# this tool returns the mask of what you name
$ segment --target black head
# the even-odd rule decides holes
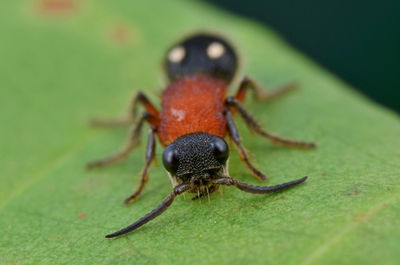
[[[170,80],[174,80],[186,75],[199,73],[209,75],[226,81],[229,83],[234,77],[237,67],[237,57],[231,45],[223,39],[213,35],[203,34],[199,34],[190,37],[176,44],[169,49],[165,61],[168,76]]]
[[[204,178],[217,177],[226,172],[226,164],[229,154],[229,148],[225,140],[220,137],[205,133],[194,133],[179,137],[171,144],[167,146],[163,153],[163,164],[173,178],[177,178],[176,182],[180,183],[190,181],[195,181]]]

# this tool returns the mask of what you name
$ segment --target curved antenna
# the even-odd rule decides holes
[[[277,185],[273,186],[256,186],[241,182],[237,181],[237,180],[227,177],[215,179],[211,181],[213,184],[224,185],[233,185],[239,189],[246,192],[257,194],[262,194],[276,192],[294,186],[303,182],[308,178],[306,175],[305,177],[292,181]]]
[[[182,184],[178,186],[177,186],[171,194],[156,208],[132,224],[122,229],[111,234],[106,235],[105,237],[107,238],[111,238],[125,234],[134,230],[140,227],[158,216],[168,209],[168,208],[172,203],[177,195],[179,195],[184,192],[192,188],[192,185],[188,184]]]

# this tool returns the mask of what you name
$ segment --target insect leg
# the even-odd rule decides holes
[[[143,114],[137,123],[135,127],[133,127],[130,138],[129,137],[128,141],[122,149],[116,153],[98,160],[93,161],[88,163],[87,166],[88,170],[96,167],[100,167],[106,165],[111,164],[119,160],[123,159],[136,147],[139,142],[143,124],[146,120],[150,120],[151,116],[149,113],[145,112]]]
[[[136,117],[136,113],[139,102],[144,106],[147,112],[154,118],[156,123],[159,118],[159,112],[149,100],[145,94],[139,91],[135,96],[131,102],[128,113],[127,113],[126,117],[117,119],[95,119],[91,120],[90,124],[95,127],[114,127],[125,126],[129,125],[133,123]]]
[[[273,99],[297,88],[298,84],[294,82],[288,83],[278,87],[272,90],[265,90],[261,88],[252,80],[247,77],[244,77],[239,86],[239,88],[235,97],[239,102],[243,102],[245,98],[247,90],[249,89],[253,89],[255,96],[256,99],[263,101],[268,101]]]
[[[299,184],[303,182],[308,178],[304,177],[296,180],[281,184],[273,186],[256,186],[241,182],[231,178],[223,177],[225,178],[220,178],[212,180],[212,183],[222,185],[233,185],[239,189],[246,192],[257,194],[262,194],[276,192],[293,186]]]
[[[172,203],[177,195],[179,195],[188,190],[194,188],[189,184],[182,184],[178,186],[174,189],[174,190],[158,207],[154,209],[149,213],[144,216],[132,224],[118,231],[111,234],[106,235],[105,237],[108,238],[112,238],[132,231],[140,227],[158,216],[164,212]]]
[[[227,108],[225,112],[225,118],[226,116],[228,130],[231,138],[235,144],[239,151],[240,156],[243,162],[244,161],[245,162],[247,166],[255,176],[261,180],[266,180],[268,176],[266,176],[258,170],[251,164],[246,150],[242,144],[241,141],[240,137],[239,132],[234,122],[231,112]]]
[[[145,166],[141,173],[141,179],[138,187],[135,192],[134,192],[127,198],[124,201],[125,204],[129,204],[140,198],[141,194],[143,191],[148,181],[148,174],[149,176],[148,170],[155,156],[155,148],[156,144],[155,137],[156,130],[157,130],[155,126],[151,126],[153,127],[151,128],[148,136],[148,140],[146,149],[146,153],[145,160],[146,158]]]
[[[260,126],[246,109],[242,106],[238,100],[232,97],[228,97],[226,100],[226,104],[230,107],[238,111],[241,116],[244,120],[249,128],[256,133],[270,140],[274,143],[279,143],[283,144],[287,147],[306,148],[315,148],[316,144],[311,142],[307,142],[294,140],[283,138],[279,136],[264,130]]]

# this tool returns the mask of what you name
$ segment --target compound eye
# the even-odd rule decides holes
[[[217,59],[221,57],[225,54],[226,50],[223,44],[219,42],[213,42],[208,46],[207,50],[207,54],[210,59]]]
[[[215,158],[222,164],[224,164],[228,158],[229,156],[229,148],[225,140],[219,137],[215,137],[212,143],[213,150]]]
[[[186,51],[184,47],[182,46],[176,46],[178,47],[174,47],[168,54],[168,60],[173,63],[180,63],[184,58],[186,54]]]
[[[177,152],[174,145],[173,144],[169,144],[165,149],[163,153],[163,163],[166,170],[175,175],[178,168],[179,162],[177,154]]]

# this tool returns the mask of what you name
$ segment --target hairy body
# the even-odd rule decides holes
[[[203,132],[222,137],[226,136],[226,120],[224,116],[224,103],[227,85],[225,81],[208,76],[202,75],[189,75],[181,78],[173,82],[163,91],[161,104],[162,108],[160,115],[160,124],[158,134],[161,143],[166,146],[170,144],[179,137],[190,133]]]

